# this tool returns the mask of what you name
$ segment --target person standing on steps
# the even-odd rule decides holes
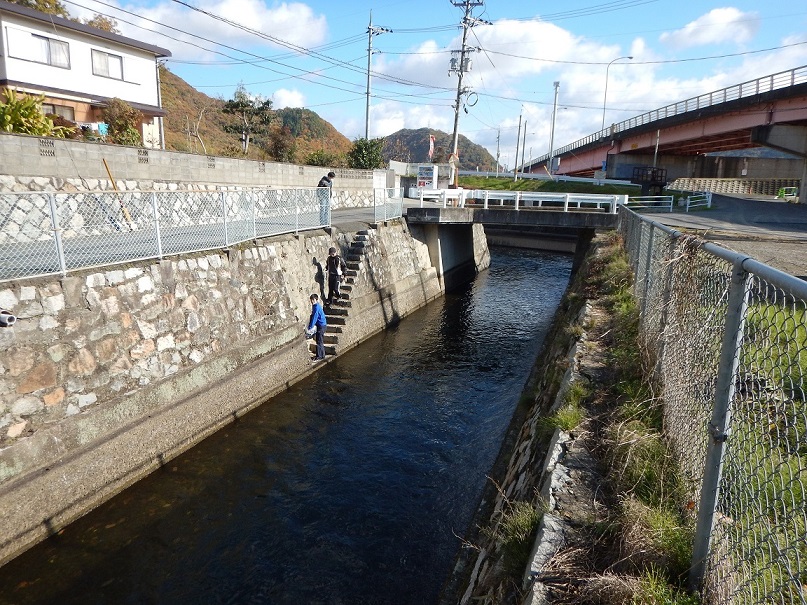
[[[338,254],[336,248],[331,247],[328,252],[328,256],[326,260],[325,271],[328,278],[328,295],[325,304],[329,306],[340,297],[340,285],[344,278],[347,269],[345,261]]]
[[[317,192],[320,205],[320,220],[321,226],[327,226],[329,223],[329,217],[330,201],[332,194],[333,178],[335,178],[335,173],[331,171],[320,179],[317,186],[318,190]]]
[[[319,303],[319,299],[318,294],[314,293],[310,295],[310,301],[312,305],[311,315],[308,323],[307,332],[311,333],[316,329],[316,355],[312,357],[312,361],[316,363],[325,359],[324,336],[327,324],[326,318],[322,307]]]

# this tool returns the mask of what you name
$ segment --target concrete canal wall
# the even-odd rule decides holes
[[[371,229],[359,224],[355,230],[316,231],[261,240],[222,250],[75,273],[63,278],[43,278],[0,283],[0,308],[12,310],[19,320],[12,327],[0,329],[0,540],[0,563],[5,562],[117,493],[207,436],[313,371],[302,331],[310,310],[308,295],[322,290],[321,264],[333,244],[347,253],[361,228],[366,229],[350,296],[351,305],[338,339],[340,353],[445,293],[445,278],[458,267],[487,268],[489,257],[482,227],[467,225],[458,245],[450,241],[459,234],[438,226],[408,226],[402,219]]]

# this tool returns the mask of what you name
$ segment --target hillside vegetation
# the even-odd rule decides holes
[[[451,134],[428,128],[419,129],[403,129],[385,137],[382,154],[385,161],[394,160],[411,163],[446,163],[453,148],[453,142]],[[467,170],[496,171],[496,160],[485,148],[474,143],[460,134],[458,138],[458,148],[460,159],[460,168]],[[430,134],[435,137],[434,153],[431,161],[428,156]]]
[[[165,117],[165,131],[166,147],[170,150],[213,155],[242,157],[240,137],[241,125],[237,116],[223,113],[225,99],[211,97],[197,90],[166,68],[160,68],[162,103],[167,113]],[[272,128],[286,128],[293,138],[292,158],[301,163],[310,153],[324,149],[331,154],[345,154],[351,147],[351,141],[311,110],[297,108],[284,108],[273,112]],[[253,159],[271,159],[261,145],[261,135],[256,135],[246,157]]]

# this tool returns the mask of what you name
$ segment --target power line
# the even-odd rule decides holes
[[[726,58],[764,53],[807,44],[807,41],[803,41],[769,48],[741,52],[682,59],[677,59],[650,61],[633,61],[630,65],[673,64]],[[527,60],[557,64],[580,65],[606,65],[608,62],[575,61],[546,59],[512,54],[491,50],[485,50],[492,54]]]

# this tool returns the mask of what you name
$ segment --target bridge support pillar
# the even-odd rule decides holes
[[[752,142],[801,157],[804,161],[803,169],[799,189],[799,202],[807,205],[807,126],[780,124],[761,126],[753,129],[751,135]]]
[[[802,178],[801,176],[799,191],[799,203],[803,204],[807,204],[807,159],[805,159],[803,165]]]

